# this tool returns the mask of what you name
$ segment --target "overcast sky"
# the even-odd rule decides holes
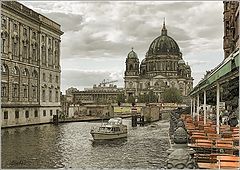
[[[220,63],[223,59],[223,2],[167,2],[151,1],[125,2],[121,1],[117,2],[102,2],[54,1],[20,1],[25,5],[34,10],[59,23],[64,33],[61,38],[61,66],[62,70],[61,79],[61,89],[65,94],[65,90],[70,87],[75,87],[81,90],[86,87],[92,87],[93,84],[99,84],[103,79],[118,80],[116,84],[120,87],[124,87],[123,78],[126,56],[133,46],[135,51],[138,55],[139,59],[143,59],[152,41],[159,36],[164,17],[166,18],[166,26],[168,31],[168,35],[175,39],[182,51],[184,60],[189,63],[192,69],[192,74],[195,86],[203,76],[207,70],[212,69]]]

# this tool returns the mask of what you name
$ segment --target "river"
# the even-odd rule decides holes
[[[1,130],[2,154],[1,161],[2,168],[12,168],[10,169],[27,168],[35,169],[38,168],[46,168],[50,169],[55,168],[115,168],[133,169],[131,168],[156,169],[163,168],[167,157],[166,151],[169,147],[169,140],[168,135],[169,121],[162,121],[154,122],[158,125],[154,127],[150,125],[142,127],[131,128],[131,119],[124,119],[123,124],[128,125],[128,139],[102,142],[93,142],[90,133],[91,128],[97,126],[101,125],[101,122],[78,122],[62,124],[57,126],[50,124],[21,127],[5,129]]]

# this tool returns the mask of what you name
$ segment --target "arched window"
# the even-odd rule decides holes
[[[36,50],[37,48],[37,44],[33,44],[35,45],[32,45],[32,59],[33,61],[37,61],[37,54]]]
[[[43,46],[41,47],[42,59],[43,57],[42,64],[45,65],[46,65],[46,51],[45,46]]]
[[[46,98],[45,89],[43,89],[42,92],[42,101],[45,102],[46,101],[45,96]]]
[[[1,64],[1,73],[3,74],[7,74],[8,72],[8,70],[7,65],[3,64],[2,66]]]
[[[52,91],[53,90],[49,89],[49,102],[52,102]]]
[[[58,90],[56,90],[55,97],[55,102],[58,102],[58,98],[59,100],[58,95]]]
[[[28,69],[26,67],[23,71],[23,76],[28,76]]]
[[[32,86],[32,98],[35,99],[36,99],[37,95],[37,87],[36,86]]]
[[[23,87],[23,96],[24,98],[28,98],[28,87],[29,86],[25,85]]]
[[[49,82],[52,83],[52,75],[50,74],[49,78]]]
[[[133,88],[133,82],[129,82],[129,88]]]
[[[14,76],[15,75],[19,75],[19,70],[17,66],[14,66],[13,71]]]
[[[43,81],[46,81],[46,76],[44,72],[43,75]]]
[[[38,74],[36,70],[34,70],[32,76],[33,78],[37,79],[38,78]]]
[[[129,70],[133,70],[133,65],[131,63],[129,66]]]

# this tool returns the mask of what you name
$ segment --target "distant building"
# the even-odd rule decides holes
[[[224,55],[226,59],[230,54],[236,50],[239,50],[240,46],[240,39],[239,41],[240,33],[240,27],[239,23],[240,21],[239,12],[240,10],[239,1],[223,1],[224,5],[224,13],[223,11],[224,19],[224,38],[223,36],[224,42],[223,46],[224,50]]]
[[[76,118],[84,116],[97,117],[106,118],[113,117],[114,115],[114,110],[113,106],[109,105],[95,104],[87,104],[85,105],[71,105],[69,108],[69,117],[74,117]]]
[[[18,2],[14,1],[1,1],[1,97],[2,127],[36,124],[49,122],[56,113],[61,109],[60,104],[60,41],[61,43],[60,37],[63,33],[60,28],[59,24],[32,10]]]
[[[128,97],[132,96],[136,97],[145,93],[147,93],[151,90],[159,97],[158,101],[161,101],[161,96],[165,89],[171,87],[175,87],[180,90],[183,96],[187,96],[192,89],[193,85],[193,79],[191,75],[191,69],[189,65],[183,60],[183,56],[177,43],[173,38],[168,35],[166,27],[164,22],[161,35],[154,39],[149,48],[144,59],[139,63],[138,55],[133,50],[129,52],[126,61],[126,69],[124,78],[125,82],[125,92]]]
[[[72,96],[72,103],[75,104],[80,104],[78,103],[85,104],[89,104],[93,103],[98,104],[105,104],[117,102],[116,100],[118,95],[124,93],[123,90],[123,88],[119,88],[115,85],[111,84],[108,85],[110,86],[104,86],[100,85],[98,86],[94,85],[93,88],[86,88],[82,91],[76,91],[74,88],[74,90],[71,88],[65,91],[67,96]]]

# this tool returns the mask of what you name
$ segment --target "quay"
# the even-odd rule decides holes
[[[60,119],[59,118],[58,123],[63,123],[78,122],[87,122],[94,121],[109,120],[110,118],[111,117],[107,117],[101,118],[103,117],[89,116],[81,116],[83,117],[74,118],[70,118]],[[128,118],[132,116],[130,115],[121,115],[123,116],[118,116],[122,118]],[[53,119],[52,122],[53,123],[55,123]]]

